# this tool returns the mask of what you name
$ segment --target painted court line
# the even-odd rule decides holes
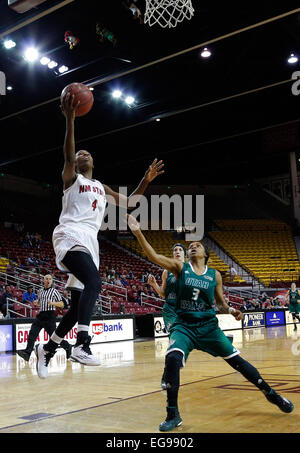
[[[13,428],[30,424],[35,423],[39,421],[51,419],[82,412],[118,403],[127,401],[138,398],[160,393],[163,391],[161,389],[159,390],[126,398],[97,405],[85,408],[75,410],[66,412],[61,414],[55,414],[31,421],[16,424],[3,427],[0,428],[0,431],[7,429]],[[180,385],[180,387],[191,385],[198,383],[231,375],[237,373],[235,372],[228,373],[199,380],[187,383]]]

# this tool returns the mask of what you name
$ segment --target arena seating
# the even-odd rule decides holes
[[[294,280],[299,280],[300,264],[290,227],[283,222],[271,219],[245,219],[241,220],[216,220],[215,225],[220,229],[209,233],[210,237],[229,255],[257,279],[265,286],[269,286],[275,283],[284,282],[289,283]]]
[[[43,240],[39,249],[32,247],[26,247],[19,245],[21,234],[9,228],[0,228],[1,246],[0,255],[8,256],[10,258],[1,258],[0,265],[2,264],[2,272],[22,279],[23,286],[27,284],[42,285],[42,276],[45,272],[49,272],[53,274],[55,279],[65,283],[67,276],[59,271],[56,266],[53,248],[50,240]],[[160,273],[159,267],[152,264],[107,241],[100,239],[100,275],[112,268],[126,275],[131,270],[136,278],[128,280],[129,288],[134,285],[141,290],[149,288],[147,284],[142,282],[141,278],[145,273],[150,272],[155,274]],[[125,302],[124,309],[126,313],[131,313],[142,314],[161,311],[161,307],[159,303],[155,303],[157,308],[150,306],[142,306],[137,303],[127,301],[127,290],[123,287],[119,288],[108,284],[104,284],[102,290],[102,294],[111,298],[113,313],[120,313],[121,304]],[[9,260],[14,261],[18,257],[26,266],[28,257],[32,252],[34,256],[46,256],[50,259],[42,268],[41,274],[18,271],[17,274],[14,268],[10,272]],[[22,297],[23,291],[19,290],[16,285],[11,285],[12,292],[14,297],[18,302],[22,302]],[[25,309],[20,304],[17,311],[23,314]],[[5,282],[4,276],[0,274],[0,282],[3,286]],[[151,304],[153,300],[144,298],[143,302]],[[37,310],[33,310],[33,315],[36,315]]]

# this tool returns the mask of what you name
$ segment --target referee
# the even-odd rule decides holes
[[[38,299],[33,302],[34,306],[39,306],[40,310],[33,322],[29,334],[26,349],[18,351],[16,353],[26,361],[29,361],[32,350],[33,352],[35,342],[41,330],[44,328],[50,337],[56,328],[56,308],[65,308],[60,293],[52,287],[53,283],[53,276],[49,274],[44,277],[43,287],[38,294]],[[72,346],[64,339],[60,344],[61,347],[66,350],[67,360],[70,356]]]

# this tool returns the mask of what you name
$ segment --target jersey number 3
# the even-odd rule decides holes
[[[200,291],[199,289],[193,288],[193,294],[192,299],[193,301],[197,301]]]
[[[97,207],[97,203],[98,201],[96,198],[92,204],[93,210],[94,212]]]

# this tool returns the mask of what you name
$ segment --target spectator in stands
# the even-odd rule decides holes
[[[23,293],[22,297],[22,301],[23,303],[33,305],[34,301],[38,299],[36,294],[34,293],[32,285],[27,288],[27,291]]]
[[[2,312],[3,316],[7,316],[7,308],[9,309],[13,309],[14,304],[10,301],[7,301],[8,298],[13,298],[13,295],[12,290],[10,285],[6,285],[5,288],[5,290],[0,299],[0,311]],[[8,302],[8,306],[7,307],[7,302]]]
[[[264,303],[263,301],[262,308],[265,309],[270,309],[272,308],[270,299],[268,297],[265,301]]]
[[[282,303],[279,298],[278,299],[277,297],[273,299],[273,307],[276,308],[283,308]]]
[[[125,275],[122,275],[121,278],[121,284],[126,287],[129,285],[128,281],[126,280]]]
[[[137,289],[135,285],[132,285],[131,289],[128,290],[128,301],[131,302],[138,302],[139,298],[139,295]]]
[[[71,300],[69,295],[69,291],[68,290],[64,290],[62,294],[61,298],[64,304],[64,308],[63,306],[62,311],[64,310],[68,310],[70,308]]]
[[[248,309],[248,305],[246,300],[244,300],[240,309],[241,312],[246,312]]]
[[[109,275],[111,279],[114,279],[115,277],[115,269],[112,267],[114,266],[112,266],[108,273],[108,277]]]
[[[135,278],[135,277],[132,270],[129,270],[126,276],[126,278],[130,280],[134,280]]]
[[[114,279],[113,284],[117,286],[122,286],[122,282],[121,281],[118,277]]]
[[[16,256],[15,261],[15,266],[20,268],[24,268],[24,266],[22,262],[22,261],[19,256]]]
[[[148,280],[148,273],[146,273],[142,275],[140,280],[142,283],[146,283]]]
[[[33,253],[31,253],[28,258],[27,261],[30,266],[36,266],[38,265],[38,261],[36,259],[33,255]]]
[[[230,282],[233,282],[235,277],[237,274],[237,272],[233,265],[231,265],[229,270],[230,276]]]

